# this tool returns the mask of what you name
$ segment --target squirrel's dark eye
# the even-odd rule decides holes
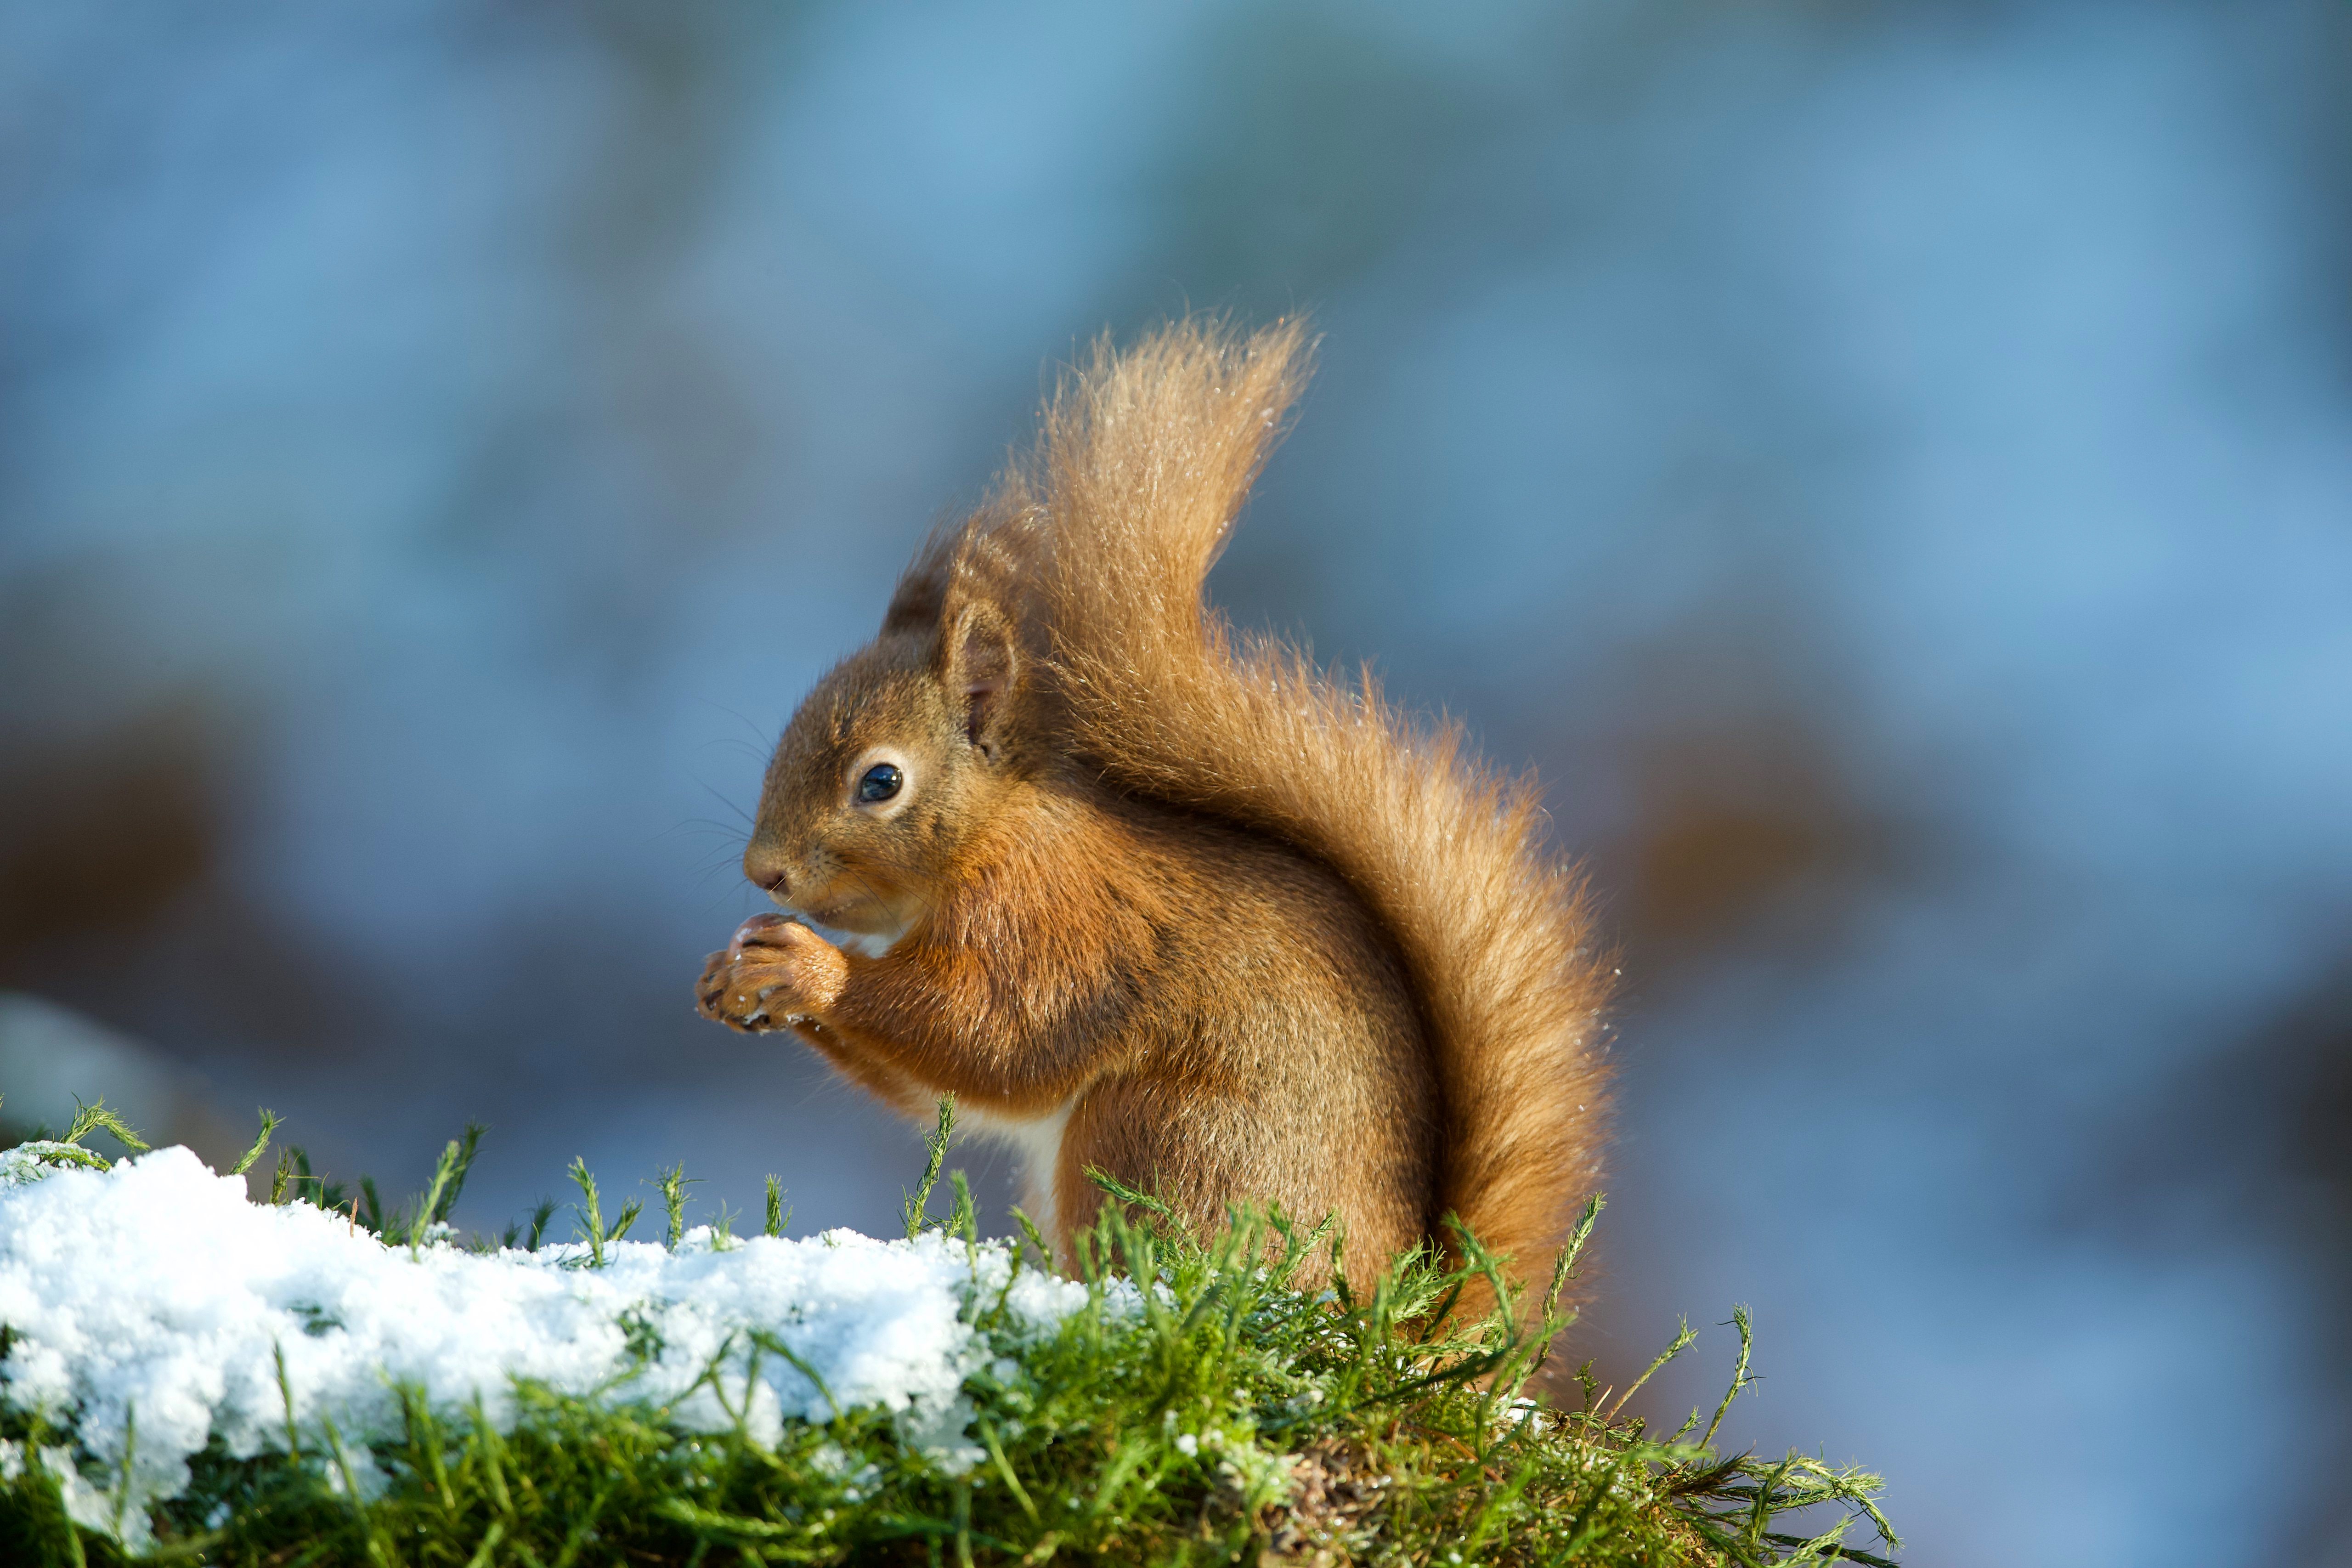
[[[902,789],[903,776],[900,768],[886,763],[877,764],[866,771],[858,781],[856,791],[856,799],[863,804],[879,803],[895,797]]]

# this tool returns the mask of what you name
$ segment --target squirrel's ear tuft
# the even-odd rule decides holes
[[[992,605],[981,599],[968,599],[949,605],[942,627],[940,675],[952,699],[963,704],[967,741],[993,759],[1005,698],[1015,679],[1018,661],[1010,621]]]
[[[970,519],[933,528],[901,576],[887,609],[880,635],[886,637],[904,632],[928,632],[942,624],[946,603],[957,574],[958,561],[968,550],[976,520]]]
[[[919,561],[902,576],[887,608],[880,636],[886,637],[903,632],[918,631],[938,625],[945,595],[945,572],[926,571]]]

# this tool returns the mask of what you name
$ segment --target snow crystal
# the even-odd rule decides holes
[[[43,1178],[59,1164],[96,1163],[81,1147],[57,1142],[35,1140],[0,1152],[0,1189],[19,1185]]]
[[[824,1421],[838,1405],[889,1409],[905,1440],[952,1471],[978,1461],[961,1385],[997,1354],[968,1320],[1003,1298],[1022,1331],[1043,1332],[1086,1301],[1086,1287],[1016,1266],[1001,1244],[972,1246],[938,1235],[887,1243],[839,1229],[806,1241],[761,1237],[726,1243],[699,1227],[673,1249],[647,1243],[608,1243],[604,1268],[589,1268],[583,1244],[474,1255],[443,1245],[388,1247],[341,1214],[248,1202],[242,1178],[216,1176],[185,1149],[171,1147],[102,1170],[44,1168],[31,1149],[0,1154],[0,1320],[11,1335],[0,1369],[0,1398],[74,1432],[105,1489],[67,1482],[76,1516],[104,1529],[118,1516],[127,1544],[144,1542],[146,1508],[187,1486],[187,1460],[215,1435],[239,1458],[295,1442],[316,1453],[331,1421],[365,1489],[364,1443],[401,1431],[396,1382],[422,1388],[436,1408],[465,1419],[475,1400],[501,1429],[513,1421],[512,1379],[529,1378],[567,1394],[667,1405],[680,1426],[706,1432],[743,1425],[754,1440],[773,1445],[788,1419]]]

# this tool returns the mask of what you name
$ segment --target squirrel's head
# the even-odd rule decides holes
[[[887,944],[921,919],[961,848],[1021,767],[1012,744],[1008,710],[1022,668],[1013,627],[1004,613],[985,599],[942,594],[911,614],[903,591],[879,638],[828,672],[804,700],[781,739],[765,777],[756,823],[743,860],[746,875],[782,907],[819,924]]]

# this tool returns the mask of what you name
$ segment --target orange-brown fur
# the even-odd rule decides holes
[[[1301,1216],[1342,1215],[1353,1255],[1384,1257],[1433,1237],[1451,1212],[1527,1275],[1546,1268],[1579,1200],[1597,1184],[1605,1079],[1597,1037],[1605,983],[1574,875],[1545,851],[1533,782],[1501,778],[1468,753],[1458,727],[1419,728],[1385,703],[1372,681],[1341,682],[1277,639],[1237,637],[1202,600],[1202,585],[1302,383],[1306,342],[1294,322],[1247,337],[1187,321],[1119,354],[1102,344],[1048,405],[1037,448],[975,516],[927,545],[899,586],[877,641],[827,675],[791,724],[770,767],[745,870],[793,914],[858,938],[840,945],[782,915],[755,917],[705,969],[703,1009],[739,1028],[791,1028],[887,1102],[918,1116],[944,1090],[990,1125],[1029,1130],[1051,1164],[1030,1180],[1065,1242],[1097,1202],[1090,1168],[1157,1191],[1204,1228],[1237,1200],[1275,1200]],[[901,773],[902,795],[879,805],[856,799],[858,781],[878,755]]]

